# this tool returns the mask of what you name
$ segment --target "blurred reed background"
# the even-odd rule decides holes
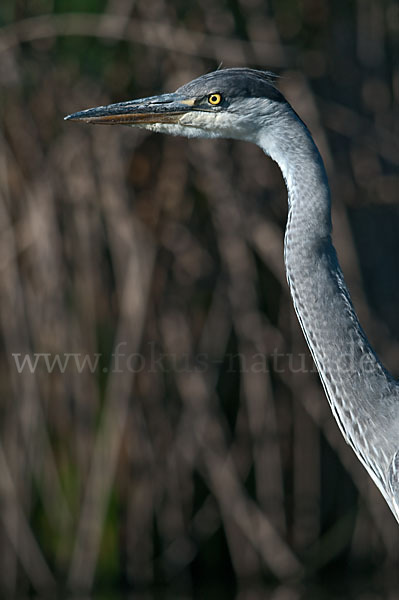
[[[0,395],[0,589],[2,597],[50,592],[57,587],[75,592],[141,590],[167,585],[173,596],[261,598],[285,599],[314,598],[398,599],[398,527],[379,493],[346,445],[332,417],[297,322],[285,282],[282,246],[287,209],[285,188],[278,168],[255,146],[229,141],[196,141],[152,135],[121,127],[92,127],[63,121],[64,115],[84,108],[168,91],[220,65],[271,69],[281,76],[277,84],[309,126],[326,161],[333,195],[334,240],[360,319],[381,358],[395,375],[399,374],[399,214],[397,205],[399,184],[399,7],[395,0],[197,0],[72,0],[7,0],[0,5],[0,229]]]

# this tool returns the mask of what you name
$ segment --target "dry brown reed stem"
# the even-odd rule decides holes
[[[268,372],[253,365],[267,355],[267,332],[272,333],[272,327],[260,313],[254,285],[257,276],[255,267],[244,236],[245,228],[245,217],[238,202],[230,182],[232,173],[226,168],[227,156],[214,145],[205,144],[203,153],[200,149],[194,155],[196,164],[202,164],[204,171],[204,191],[211,200],[213,220],[217,234],[220,252],[228,278],[227,293],[235,331],[239,339],[238,350],[245,366],[242,370],[242,399],[248,418],[250,436],[253,444],[253,455],[256,477],[256,495],[260,504],[279,531],[286,531],[284,508],[282,474],[278,444],[278,434],[273,396]]]
[[[11,547],[21,563],[29,580],[36,591],[42,593],[46,593],[55,588],[56,582],[36,540],[35,536],[32,531],[27,518],[22,509],[18,494],[11,476],[2,446],[0,444],[0,492],[3,504],[1,514],[3,527],[7,534]]]
[[[0,495],[4,506],[0,529],[0,594],[45,589],[68,572],[71,588],[89,590],[101,576],[105,553],[118,557],[118,580],[151,585],[160,579],[185,581],[189,590],[204,547],[223,536],[236,578],[259,580],[270,571],[283,580],[306,569],[326,568],[350,546],[350,558],[370,565],[380,556],[392,565],[397,560],[396,533],[386,507],[339,434],[314,372],[255,372],[253,358],[256,353],[269,357],[274,350],[308,356],[286,287],[282,248],[286,193],[279,173],[258,149],[238,144],[212,144],[146,137],[124,129],[87,129],[62,123],[63,112],[108,101],[109,96],[125,99],[134,86],[165,91],[220,64],[296,69],[284,72],[279,84],[312,130],[327,160],[334,198],[335,242],[362,322],[384,358],[396,369],[397,343],[368,308],[351,227],[364,202],[396,204],[398,151],[393,99],[399,97],[398,77],[387,58],[393,47],[392,25],[377,2],[359,3],[350,28],[357,45],[341,60],[342,23],[330,12],[335,34],[327,21],[313,22],[312,3],[303,3],[303,13],[296,21],[276,2],[274,15],[259,10],[258,3],[239,0],[240,20],[227,8],[201,3],[183,19],[174,4],[108,0],[105,13],[49,15],[23,19],[0,29],[0,79],[4,86],[0,148],[0,244],[1,394]],[[102,368],[121,341],[126,354],[137,352],[147,360],[150,346],[178,360],[152,371],[109,373],[84,371],[17,373],[12,354],[77,352],[102,358]],[[348,502],[345,515],[330,526],[319,468],[326,469],[324,439],[333,450],[335,474],[343,464],[361,495],[356,523]],[[65,62],[54,41],[62,37],[98,38],[110,52],[97,80],[79,52]],[[226,385],[226,364],[232,349],[248,368],[229,373],[238,391]],[[290,599],[300,596],[298,590],[283,586],[272,597]],[[205,371],[195,368],[200,353],[209,358]],[[305,31],[307,37],[303,47],[294,40]],[[358,90],[352,88],[348,76],[355,76]],[[331,159],[326,132],[335,152]],[[311,35],[317,29],[322,45]],[[386,283],[396,290],[393,276]]]
[[[51,442],[44,412],[40,399],[38,375],[27,371],[16,373],[14,355],[22,356],[30,351],[31,346],[28,333],[34,338],[35,313],[30,312],[33,307],[26,304],[27,282],[23,280],[19,271],[18,261],[20,252],[17,239],[10,225],[8,211],[13,200],[8,186],[8,174],[10,165],[14,158],[5,140],[1,138],[0,156],[1,182],[1,205],[0,210],[3,226],[8,227],[9,233],[7,240],[8,248],[5,254],[9,257],[2,270],[1,305],[0,315],[4,342],[7,352],[8,366],[11,377],[11,387],[16,403],[15,407],[9,412],[11,429],[3,462],[4,467],[12,476],[20,493],[15,493],[15,526],[17,530],[21,527],[20,545],[14,546],[18,557],[25,566],[28,557],[23,549],[19,555],[18,550],[26,547],[29,554],[35,547],[34,540],[27,526],[25,512],[30,510],[32,483],[36,483],[42,494],[42,499],[49,521],[56,531],[64,532],[70,525],[71,516],[61,484],[56,459]],[[24,181],[25,200],[27,204],[27,222],[34,213],[37,203],[42,196],[28,190]],[[46,239],[37,235],[29,223],[32,233],[31,249],[40,250],[40,242],[46,243]],[[39,564],[44,559],[39,553],[38,576],[32,580],[32,585],[40,584],[43,571]],[[11,481],[11,475],[4,474],[7,481]],[[43,260],[50,255],[45,250]]]
[[[227,536],[234,566],[239,576],[251,576],[253,564],[257,557],[249,552],[252,545],[265,565],[277,577],[283,580],[301,575],[302,566],[294,554],[285,543],[267,517],[245,493],[242,488],[235,464],[227,446],[223,429],[223,417],[217,407],[215,393],[205,375],[193,369],[192,371],[179,373],[176,380],[179,392],[189,416],[189,424],[191,428],[190,442],[198,446],[199,451],[198,464],[218,502]],[[189,330],[183,316],[171,314],[164,322],[164,333],[167,346],[172,354],[184,348],[189,355],[193,355]],[[248,546],[250,562],[246,563],[242,545]],[[189,450],[188,455],[192,454],[194,450]]]
[[[99,200],[104,209],[112,261],[117,278],[117,291],[119,303],[119,316],[115,337],[114,351],[122,344],[127,355],[133,355],[139,352],[147,312],[148,300],[155,254],[153,243],[142,227],[128,211],[126,194],[123,185],[121,151],[116,137],[109,137],[104,130],[97,135],[107,143],[94,144],[95,152],[101,165],[100,195]],[[111,364],[104,402],[84,494],[69,575],[69,585],[72,589],[89,590],[92,586],[105,517],[126,426],[134,378],[134,373],[128,368],[112,370]]]
[[[46,15],[23,20],[0,29],[0,51],[6,51],[22,43],[52,37],[74,35],[87,36],[130,41],[135,43],[198,57],[223,60],[227,55],[232,64],[245,65],[250,63],[261,64],[267,64],[272,68],[281,68],[287,64],[280,44],[263,41],[248,41],[229,38],[210,34],[191,31],[181,27],[173,27],[169,23],[130,19],[127,25],[125,16],[113,15],[98,15],[81,13],[59,15]]]

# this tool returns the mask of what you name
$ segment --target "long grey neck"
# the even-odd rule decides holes
[[[275,126],[266,128],[258,134],[258,145],[279,164],[288,188],[289,213],[285,235],[284,253],[287,277],[296,313],[317,367],[334,415],[345,437],[352,445],[359,434],[357,422],[361,421],[367,427],[381,426],[380,394],[374,395],[372,389],[392,393],[393,380],[382,366],[369,344],[356,316],[331,240],[331,218],[329,189],[323,162],[307,128],[290,108]]]

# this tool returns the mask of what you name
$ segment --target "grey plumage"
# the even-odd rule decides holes
[[[195,97],[199,98],[215,92],[221,93],[225,95],[225,103],[228,104],[230,100],[242,98],[267,98],[279,102],[287,102],[274,84],[275,76],[269,72],[245,68],[230,68],[211,72],[200,77],[178,88],[175,92],[184,94],[190,97]]]
[[[179,88],[175,93],[91,109],[70,115],[67,119],[83,120],[89,123],[123,123],[156,131],[189,137],[224,137],[254,142],[279,164],[287,186],[289,209],[284,248],[287,277],[296,313],[313,357],[334,416],[344,436],[378,487],[399,523],[399,386],[382,365],[372,349],[358,321],[331,240],[330,194],[323,162],[308,129],[275,86],[271,74],[249,69],[226,69],[204,75]]]

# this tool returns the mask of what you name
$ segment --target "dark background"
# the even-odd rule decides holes
[[[325,159],[333,195],[334,242],[361,321],[380,357],[394,375],[399,375],[399,238],[398,3],[391,0],[198,0],[111,0],[105,1],[21,0],[0,4],[0,504],[0,590],[3,598],[64,590],[113,594],[144,591],[164,597],[301,599],[306,598],[398,599],[398,525],[376,488],[345,443],[333,419],[294,314],[285,280],[282,246],[287,209],[285,188],[278,168],[257,147],[238,142],[191,140],[152,135],[122,127],[92,127],[63,121],[64,115],[87,107],[170,91],[187,81],[219,66],[248,66],[276,71],[280,88],[310,128]],[[18,368],[28,356],[35,368]]]

